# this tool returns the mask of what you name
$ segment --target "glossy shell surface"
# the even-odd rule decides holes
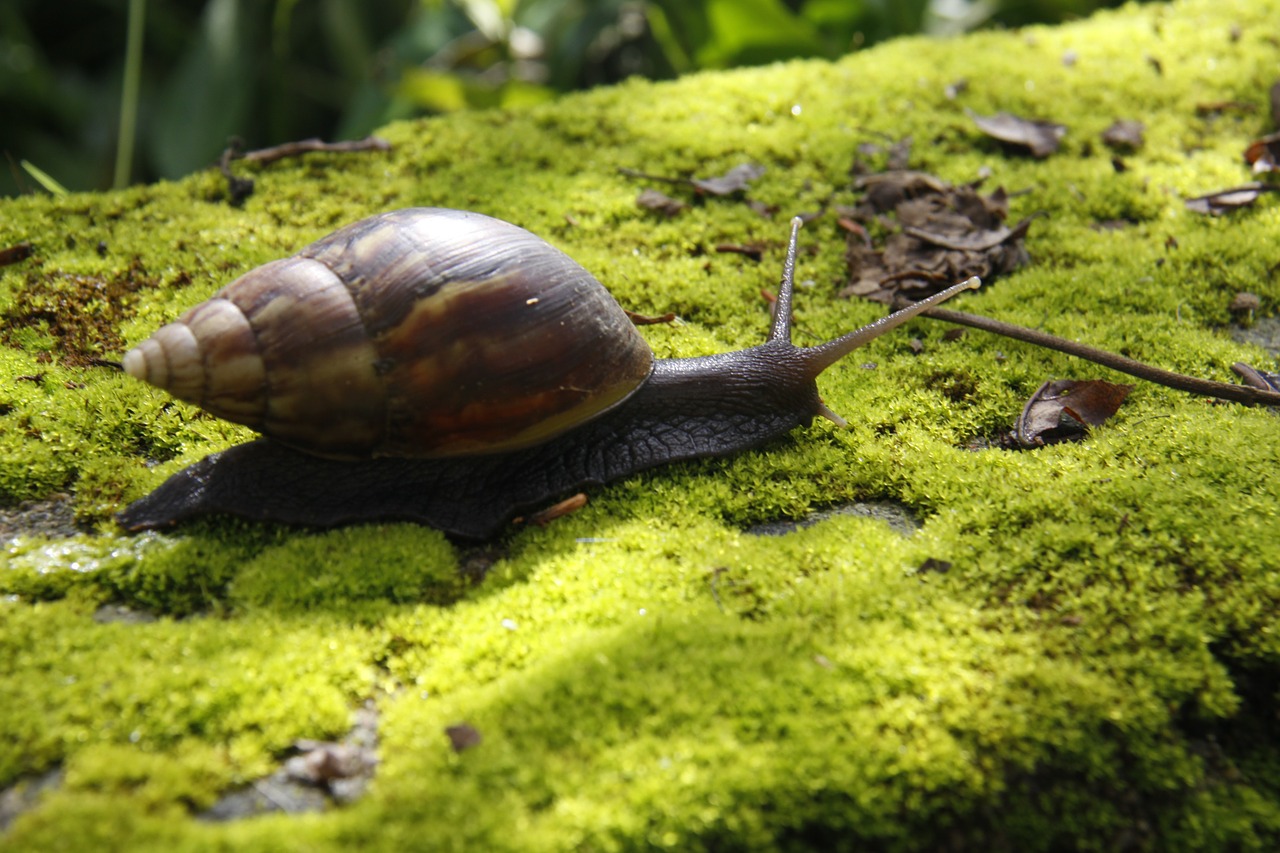
[[[522,228],[480,214],[442,209],[405,209],[378,215],[347,226],[291,256],[253,269],[125,355],[124,370],[208,411],[308,452],[333,457],[474,455],[517,449],[543,442],[621,403],[646,380],[653,368],[653,354],[607,290],[571,258]]]

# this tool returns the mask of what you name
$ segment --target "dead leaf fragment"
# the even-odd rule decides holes
[[[1193,212],[1217,216],[1244,207],[1253,205],[1263,193],[1275,190],[1279,188],[1256,182],[1222,190],[1202,196],[1186,200],[1185,206]]]
[[[0,250],[0,266],[5,266],[20,262],[30,257],[33,252],[32,244],[25,241]]]
[[[899,171],[861,177],[854,185],[866,193],[856,208],[840,210],[839,226],[847,232],[845,253],[850,278],[840,295],[857,296],[892,305],[898,297],[919,300],[971,275],[985,279],[1017,268],[1029,261],[1023,240],[1031,220],[1027,219],[1010,228],[1003,224],[1008,211],[1008,197],[1002,188],[984,196],[971,184],[955,187],[929,174],[910,171]],[[899,229],[878,248],[872,244],[868,233],[893,226],[895,219]]]
[[[673,217],[689,207],[686,202],[673,198],[657,190],[650,188],[646,188],[637,197],[636,202],[639,207],[657,212],[669,217]]]
[[[719,196],[723,196],[746,190],[750,183],[765,173],[765,167],[755,164],[741,164],[723,175],[705,179],[690,179],[690,183],[701,192]]]
[[[459,753],[479,745],[482,741],[482,737],[479,731],[472,725],[465,723],[460,723],[445,727],[445,732],[450,742],[451,747],[455,752]]]
[[[1255,174],[1280,171],[1280,133],[1273,133],[1252,142],[1246,149],[1244,154],[1246,162],[1250,164]]]
[[[980,130],[993,138],[1010,145],[1025,148],[1035,157],[1044,158],[1056,152],[1067,131],[1065,126],[1053,122],[1022,118],[1006,112],[1000,112],[991,116],[983,116],[970,112],[970,117]]]
[[[1015,431],[1015,438],[1018,445],[1024,448],[1032,448],[1082,438],[1088,427],[1101,425],[1116,412],[1134,386],[1098,380],[1067,380],[1047,380],[1029,399],[1018,420]]]
[[[1250,292],[1238,292],[1233,298],[1228,307],[1232,313],[1251,312],[1259,309],[1261,305],[1261,300],[1258,295]]]
[[[1102,141],[1111,148],[1123,151],[1135,151],[1143,146],[1144,140],[1145,125],[1142,121],[1123,119],[1118,119],[1102,132]]]
[[[619,173],[628,177],[677,185],[691,187],[700,195],[726,196],[744,192],[750,183],[764,174],[766,170],[764,166],[747,163],[733,168],[723,175],[707,178],[674,177],[649,173],[626,167],[619,169]],[[669,206],[661,193],[646,197],[654,204],[664,207]],[[645,207],[646,194],[642,193],[637,203]]]

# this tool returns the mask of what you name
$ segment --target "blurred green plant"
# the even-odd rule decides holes
[[[632,76],[665,78],[700,69],[756,64],[797,57],[834,57],[887,38],[910,33],[948,34],[987,25],[1015,25],[1082,15],[1119,0],[274,0],[107,0],[6,0],[0,12],[0,144],[10,168],[0,172],[0,194],[35,191],[36,184],[19,164],[25,159],[52,182],[76,191],[180,176],[213,163],[233,136],[252,148],[314,136],[330,139],[359,138],[389,120],[427,113],[534,102]]]

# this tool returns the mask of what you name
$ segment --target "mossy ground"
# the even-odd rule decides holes
[[[1101,345],[1168,368],[1228,381],[1230,362],[1273,363],[1223,330],[1236,291],[1260,293],[1265,314],[1280,304],[1280,203],[1271,198],[1220,220],[1187,213],[1181,199],[1245,181],[1240,150],[1269,127],[1265,92],[1280,71],[1279,2],[1197,2],[1136,7],[1063,28],[891,44],[837,63],[800,63],[603,90],[525,111],[481,113],[386,127],[391,154],[307,157],[250,169],[258,189],[241,210],[227,207],[217,171],[121,193],[5,201],[0,246],[31,240],[35,257],[0,271],[0,503],[71,494],[87,534],[66,540],[29,535],[6,543],[0,580],[0,786],[21,785],[58,766],[63,780],[0,837],[12,849],[107,848],[624,850],[629,849],[1047,848],[1274,849],[1280,845],[1280,750],[1275,713],[1280,674],[1280,418],[1141,384],[1115,418],[1084,442],[1023,453],[963,450],[966,441],[1008,429],[1026,396],[1048,377],[1116,377],[1067,357],[975,333],[945,344],[941,324],[914,323],[926,349],[914,355],[903,332],[883,338],[821,379],[825,401],[854,424],[845,432],[820,422],[759,453],[653,471],[596,492],[588,508],[545,529],[514,529],[486,552],[459,548],[432,530],[388,524],[317,533],[212,519],[166,535],[120,536],[109,515],[184,465],[247,435],[87,361],[112,356],[241,272],[376,210],[420,204],[470,208],[520,223],[567,250],[637,312],[680,314],[683,325],[642,329],[660,355],[700,354],[758,342],[768,316],[758,290],[776,283],[788,214],[852,200],[847,171],[858,143],[914,136],[913,165],[959,183],[990,169],[988,184],[1015,190],[1014,219],[1041,210],[1027,243],[1036,263],[963,300],[963,308]],[[210,824],[193,818],[222,792],[267,774],[297,738],[338,738],[368,697],[381,709],[381,767],[368,796],[333,812]],[[829,215],[804,230],[798,325],[802,340],[826,338],[877,316],[880,307],[837,300],[844,239]],[[704,199],[671,221],[635,207],[638,185],[617,168],[709,176],[749,160],[769,168],[750,194],[781,212],[769,220],[734,199]],[[909,539],[874,520],[836,517],[783,537],[748,536],[744,525],[867,497],[901,500],[925,522]],[[1054,119],[1071,127],[1062,151],[1043,162],[1007,152],[975,131],[962,108]],[[1144,120],[1147,141],[1118,174],[1098,134],[1117,117]],[[160,617],[137,625],[93,619],[102,603],[124,604]],[[462,721],[477,728],[482,744],[454,754],[443,728]],[[764,242],[764,263],[711,251],[720,243]],[[948,572],[919,571],[929,557],[951,564]],[[954,102],[943,91],[962,77],[969,85]]]

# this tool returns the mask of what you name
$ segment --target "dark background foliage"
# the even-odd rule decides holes
[[[234,136],[250,148],[315,136],[331,140],[362,137],[389,120],[432,113],[535,101],[637,75],[658,79],[706,68],[723,68],[800,57],[834,57],[894,36],[912,33],[946,34],[982,26],[1011,26],[1080,16],[1117,0],[274,0],[7,0],[0,8],[0,146],[8,162],[0,174],[0,195],[39,190],[39,171],[70,190],[102,189],[116,184],[178,177],[211,164]],[[136,109],[136,142],[129,157],[117,165],[122,118],[131,112]],[[130,58],[127,35],[131,21],[141,24],[135,51],[136,87],[123,84]]]

